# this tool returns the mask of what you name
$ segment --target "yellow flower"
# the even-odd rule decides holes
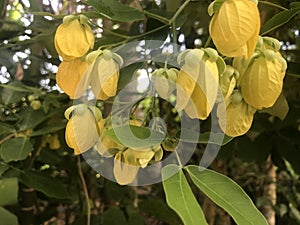
[[[69,119],[66,127],[65,136],[66,141],[69,147],[74,149],[75,154],[77,155],[85,152],[95,145],[99,139],[99,135],[100,131],[98,122],[103,118],[100,111],[98,108],[81,104],[79,105],[73,106],[67,109],[65,113],[66,118]]]
[[[91,53],[87,56],[87,61],[91,63],[91,65],[87,73],[89,74],[91,81],[91,88],[97,99],[101,100],[105,100],[116,95],[118,82],[119,78],[119,68],[123,62],[121,57],[115,53],[113,53],[108,50],[100,51],[102,50],[98,50]]]
[[[210,34],[215,45],[219,52],[226,56],[230,57],[234,57],[242,55],[246,56],[247,58],[251,57],[254,52],[257,43],[260,27],[260,20],[259,11],[257,7],[257,4],[250,0],[225,0],[222,4],[219,9],[214,15],[210,23],[209,30]],[[214,12],[210,12],[211,15]],[[211,3],[214,4],[215,2]]]
[[[64,61],[59,65],[57,74],[56,75],[56,81],[59,87],[72,99],[81,97],[86,90],[88,85],[88,83],[85,79],[85,74],[88,68],[88,63],[80,59],[74,59],[76,60],[68,61]]]
[[[227,100],[231,95],[233,91],[236,86],[236,82],[239,77],[239,72],[232,67],[228,65],[227,64],[225,72],[221,75],[220,80],[220,84],[219,84],[223,94],[224,100]]]
[[[217,96],[219,79],[219,64],[223,65],[224,61],[219,57],[215,51],[211,51],[212,49],[207,50],[207,49],[195,49],[190,51],[189,49],[187,53],[183,53],[184,59],[184,64],[179,72],[177,80],[177,100],[176,105],[178,110],[185,110],[189,117],[193,118],[206,119],[209,115],[215,103]],[[223,63],[217,63],[217,59],[218,60]],[[221,73],[223,73],[222,69],[220,69]]]
[[[122,152],[121,151],[116,154],[114,160],[114,170],[113,170],[115,178],[118,183],[122,185],[125,185],[133,182],[140,168],[145,168],[148,164],[153,158],[157,161],[161,160],[163,153],[163,151],[160,146],[157,146],[157,147],[144,150],[128,149],[127,149]]]
[[[61,55],[64,60],[71,60],[75,58],[79,58],[83,56],[87,53],[89,49],[93,48],[94,44],[94,36],[92,31],[88,24],[88,20],[84,15],[76,16],[71,15],[65,17],[62,24],[57,28],[55,36],[55,45],[57,52]]]
[[[246,102],[250,105],[257,109],[267,108],[273,106],[280,94],[282,90],[283,83],[283,79],[285,74],[286,66],[285,62],[279,53],[272,50],[265,50],[262,55],[255,58],[253,58],[245,72],[241,77],[240,86],[242,95]]]
[[[234,92],[230,99],[229,98],[226,102],[226,112],[223,111],[221,106],[218,107],[217,114],[219,118],[219,123],[222,130],[225,134],[229,136],[234,137],[240,136],[246,133],[250,128],[252,124],[254,114],[255,114],[256,110],[254,109],[245,102],[242,98],[240,93],[238,92]],[[226,115],[220,115],[224,113],[226,113]],[[222,121],[225,117],[226,121]]]
[[[152,79],[154,83],[154,87],[159,96],[164,99],[168,99],[176,87],[175,83],[177,79],[178,70],[173,68],[169,69],[168,69],[161,68],[154,71],[151,78]]]

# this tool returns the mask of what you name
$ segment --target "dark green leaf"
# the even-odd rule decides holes
[[[281,94],[276,101],[273,106],[269,108],[265,108],[259,111],[259,112],[263,113],[267,113],[271,115],[275,116],[282,120],[284,120],[287,115],[289,110],[289,106],[285,97]]]
[[[0,162],[0,178],[4,172],[9,169],[9,166],[6,164],[2,162]]]
[[[0,155],[2,159],[6,162],[17,161],[24,160],[29,154],[33,149],[33,148],[29,140],[29,139],[21,137],[15,137],[17,138],[13,138],[3,143],[0,147]]]
[[[129,146],[133,148],[136,147],[147,147],[156,146],[160,144],[164,138],[164,135],[161,133],[150,129],[145,127],[141,127],[129,125],[124,125],[126,126],[122,126],[108,129],[105,131],[105,135],[107,135],[111,137],[114,141],[120,144],[125,146]]]
[[[268,225],[267,221],[260,212],[255,206],[251,200],[241,187],[232,180],[225,176],[214,171],[203,168],[201,168],[197,166],[187,166],[186,168],[192,180],[200,190],[204,192],[209,198],[219,206],[229,213],[238,225]]]
[[[101,14],[109,19],[116,21],[125,22],[130,22],[138,20],[143,20],[144,18],[144,14],[140,11],[127,5],[121,3],[115,0],[88,0],[87,3],[95,8],[95,10]]]
[[[19,224],[18,221],[17,217],[13,214],[7,210],[2,207],[0,207],[0,211],[1,225],[17,225]]]
[[[118,83],[118,89],[122,89],[123,88],[128,84],[132,77],[135,73],[136,71],[142,67],[143,63],[142,62],[140,63],[135,63],[125,67],[120,70],[120,77]]]
[[[292,2],[291,4],[290,2],[290,7],[293,8],[300,8],[300,2]]]
[[[122,224],[127,225],[126,218],[123,212],[120,208],[112,206],[113,207],[111,207],[103,213],[103,225]]]
[[[180,133],[177,133],[177,138],[180,138],[181,141],[191,143],[196,143],[209,144],[207,143],[215,144],[224,145],[228,143],[232,140],[233,140],[233,137],[230,137],[222,133],[217,133],[207,132],[196,134],[195,131],[187,129],[181,129],[181,132],[184,132],[184,136],[182,137],[180,137]],[[195,140],[193,137],[197,136],[198,134],[199,136],[198,140]]]
[[[69,195],[66,190],[61,180],[49,176],[38,172],[27,171],[21,174],[21,181],[27,186],[43,193],[47,196],[51,198],[65,199],[69,199]]]
[[[261,35],[264,35],[274,30],[290,21],[293,17],[300,13],[300,8],[295,8],[293,9],[287,10],[279,13],[274,16],[263,25],[260,32]]]
[[[181,219],[178,216],[174,211],[169,208],[165,202],[161,199],[146,199],[148,200],[143,200],[139,203],[139,207],[141,210],[142,211],[146,213],[150,216],[152,216],[159,220],[171,225],[172,224],[181,225],[182,223]]]
[[[176,165],[166,165],[162,170],[163,185],[166,196],[166,200],[169,206],[177,213],[184,223],[186,225],[207,225],[203,212],[196,199],[180,167]]]
[[[0,123],[0,135],[12,133],[16,132],[16,131],[13,127],[9,125],[4,123]]]
[[[13,205],[17,203],[18,201],[18,179],[14,177],[15,178],[9,178],[1,179],[0,182],[0,205],[2,206],[9,205]]]
[[[1,95],[1,101],[6,105],[13,103],[20,102],[21,100],[24,96],[26,92],[31,92],[20,82],[15,81],[7,84],[0,84],[0,88],[1,86],[3,89]]]
[[[39,136],[42,135],[56,132],[65,128],[66,127],[66,123],[67,122],[63,121],[60,123],[49,125],[46,126],[41,129],[34,131],[30,134],[31,137],[35,136]]]
[[[300,67],[300,63],[298,62],[288,62],[288,66],[286,74],[290,76],[292,76],[300,78],[300,73],[299,69]]]

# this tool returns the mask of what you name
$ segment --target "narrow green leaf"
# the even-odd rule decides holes
[[[87,3],[93,7],[94,7],[97,12],[111,20],[123,22],[130,22],[144,19],[144,14],[140,11],[127,5],[121,3],[115,0],[88,0]]]
[[[65,128],[66,127],[66,123],[63,121],[60,123],[49,125],[45,127],[38,130],[34,131],[29,135],[32,136],[30,137],[43,135],[56,132]]]
[[[214,171],[203,168],[199,169],[201,167],[195,166],[187,166],[185,167],[189,174],[192,180],[200,190],[204,192],[209,198],[219,206],[228,212],[238,225],[268,225],[267,221],[260,212],[255,206],[251,200],[241,187],[232,180],[225,176]]]
[[[4,208],[2,207],[0,207],[0,212],[1,224],[6,225],[17,225],[19,224],[16,215],[13,214]]]
[[[209,144],[207,143],[215,144],[219,144],[224,145],[228,143],[232,140],[233,140],[233,137],[230,137],[222,133],[217,133],[207,132],[196,134],[195,131],[187,129],[181,129],[181,131],[175,135],[178,139],[179,137],[181,141],[191,143],[196,143]],[[200,137],[196,141],[194,137],[198,135]],[[180,137],[180,133],[183,132],[184,132],[184,136],[182,137]]]
[[[0,178],[4,172],[5,174],[5,171],[9,169],[9,166],[6,164],[2,162],[0,162]]]
[[[163,185],[166,196],[167,203],[179,216],[181,218],[185,225],[207,225],[203,212],[196,199],[180,167],[176,165],[166,165],[162,170]]]
[[[285,11],[283,11],[279,13],[274,16],[263,25],[260,32],[261,35],[264,35],[274,30],[290,21],[293,17],[300,13],[300,8],[295,8]]]
[[[143,147],[147,147],[156,146],[160,144],[164,138],[164,135],[161,133],[145,127],[141,127],[129,125],[124,125],[126,126],[122,126],[108,129],[105,131],[105,135],[107,135],[111,137],[114,141],[120,144],[125,146],[129,146],[133,148],[138,147],[142,148]],[[127,129],[129,128],[130,130]]]
[[[2,206],[9,205],[13,205],[17,203],[18,201],[18,179],[14,177],[13,178],[9,178],[1,179],[0,182],[0,205]]]
[[[27,171],[21,174],[21,181],[26,185],[29,187],[41,192],[45,194],[46,196],[61,199],[68,199],[69,195],[66,190],[61,180],[49,176],[38,172]]]
[[[26,158],[33,149],[32,145],[29,140],[29,139],[21,137],[16,137],[18,138],[13,138],[3,143],[0,147],[0,155],[4,162],[18,161],[23,160]]]
[[[281,94],[276,101],[272,107],[263,109],[258,112],[265,113],[267,113],[271,115],[275,116],[282,120],[284,120],[287,115],[289,110],[289,106],[287,101],[285,97]]]
[[[103,213],[103,223],[104,225],[115,224],[127,224],[125,215],[124,214],[122,210],[118,207],[113,206],[111,207]]]

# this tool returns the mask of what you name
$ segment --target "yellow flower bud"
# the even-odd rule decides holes
[[[95,59],[93,63],[90,67],[88,72],[87,72],[91,78],[91,88],[97,99],[101,100],[105,100],[116,95],[118,82],[119,78],[119,67],[120,65],[114,60],[116,53],[112,53],[108,50],[104,50],[102,55]]]
[[[42,105],[40,101],[38,100],[34,100],[30,103],[30,107],[34,110],[37,110],[41,108]]]
[[[117,182],[121,185],[126,185],[133,182],[138,172],[139,168],[139,166],[136,166],[129,164],[128,159],[128,155],[127,157],[128,152],[126,150],[123,154],[123,152],[120,152],[115,155],[114,162],[114,166],[113,170],[114,176]]]
[[[283,70],[284,65],[275,57],[272,61],[263,56],[259,56],[258,58],[253,59],[249,66],[243,75],[242,75],[240,84],[242,96],[247,103],[257,109],[267,108],[272,106],[275,102],[279,96],[282,90],[283,83],[283,79],[285,74],[285,70]]]
[[[95,118],[94,113],[85,105],[81,104],[76,106],[76,107],[73,111],[72,116],[69,120],[66,127],[65,136],[66,141],[69,147],[74,149],[76,155],[83,153],[88,150],[96,144],[99,139],[99,135],[100,131],[98,122]]]
[[[206,119],[209,115],[216,100],[217,96],[219,79],[219,75],[217,63],[209,58],[205,60],[202,58],[198,58],[204,56],[204,52],[198,49],[188,51],[185,57],[185,63],[179,72],[177,82],[177,100],[176,105],[178,110],[184,109],[188,116],[192,118]]]
[[[223,113],[218,106],[218,109],[217,114],[219,118],[219,119],[224,118],[226,118],[226,121],[220,121],[219,123],[221,128],[225,134],[229,136],[234,137],[240,136],[246,133],[250,128],[252,124],[253,118],[255,112],[256,111],[251,108],[249,109],[250,106],[247,103],[242,100],[239,103],[230,101],[226,108],[226,117],[220,115],[220,113]]]
[[[164,99],[168,99],[174,90],[175,90],[176,86],[174,82],[176,82],[178,72],[176,69],[172,68],[173,69],[159,69],[154,71],[151,78],[154,82],[154,87],[160,97]]]
[[[89,84],[85,75],[89,65],[84,61],[80,59],[74,59],[76,60],[68,61],[64,61],[59,65],[58,70],[56,76],[56,81],[59,87],[67,94],[68,94],[71,99],[73,99],[81,97],[86,90]]]
[[[254,52],[258,38],[260,27],[260,19],[259,12],[257,6],[253,1],[249,0],[225,0],[218,11],[214,15],[210,23],[209,31],[213,41],[218,51],[226,56],[231,57],[235,57],[240,55],[244,55],[248,58],[251,57]]]
[[[87,23],[87,19],[83,20],[81,15],[79,18],[73,19],[74,18],[64,20],[64,22],[57,28],[55,36],[55,45],[57,52],[61,55],[64,60],[70,60],[76,58],[82,57],[87,53],[89,49],[93,48],[94,44],[94,37],[93,33],[91,29]]]

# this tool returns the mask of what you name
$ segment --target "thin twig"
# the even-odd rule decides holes
[[[274,7],[282,10],[287,11],[288,9],[282,6],[271,2],[265,1],[259,1],[259,3],[260,3]]]
[[[77,161],[78,171],[81,181],[83,188],[85,199],[87,207],[87,225],[90,225],[91,221],[91,211],[89,195],[87,187],[84,176],[82,170],[81,165],[80,156],[78,156]]]
[[[14,137],[15,135],[15,133],[13,133],[5,137],[1,140],[0,141],[0,145],[7,141],[8,140]]]

